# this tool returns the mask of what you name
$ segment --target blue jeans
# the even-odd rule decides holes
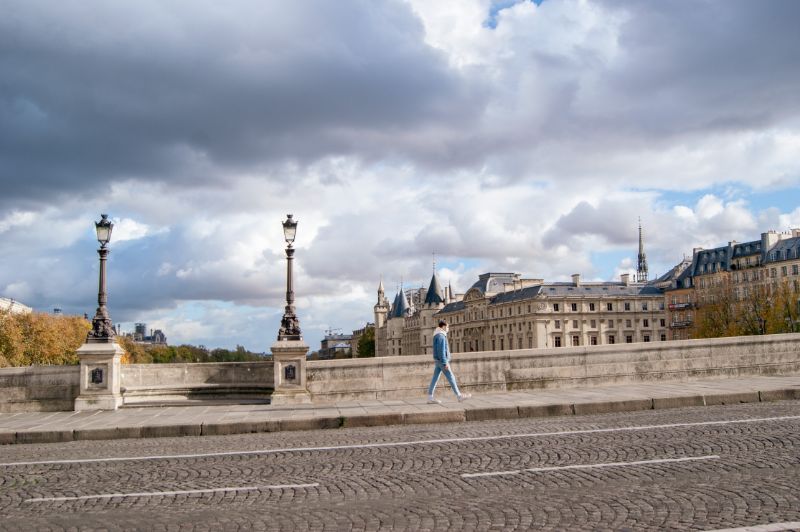
[[[444,373],[452,389],[457,397],[460,396],[460,392],[456,382],[456,380],[451,368],[448,363],[448,370],[445,370],[445,364],[435,361],[435,368],[431,382],[428,391],[428,396],[433,396],[439,379],[441,374]]]

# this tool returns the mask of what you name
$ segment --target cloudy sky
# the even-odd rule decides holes
[[[595,1],[431,0],[306,0],[295,2],[176,0],[135,2],[0,0],[0,293],[47,312],[57,305],[69,313],[95,312],[98,261],[92,221],[107,212],[115,222],[109,271],[111,317],[128,330],[136,320],[165,331],[170,341],[266,351],[276,336],[286,286],[281,222],[287,212],[299,219],[296,290],[305,339],[315,349],[326,328],[354,329],[371,320],[376,287],[382,275],[390,297],[402,279],[406,288],[428,284],[434,252],[440,277],[462,292],[485,270],[514,271],[555,282],[580,272],[584,279],[611,280],[635,266],[638,217],[642,220],[651,274],[663,273],[694,248],[757,238],[762,231],[800,227],[800,2],[789,0]]]

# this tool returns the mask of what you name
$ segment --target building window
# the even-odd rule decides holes
[[[528,347],[529,349],[533,348],[533,342],[532,338],[528,338]]]
[[[527,307],[527,312],[530,313],[531,311],[531,307],[529,304]]]
[[[571,306],[571,310],[575,312],[576,310],[577,312],[577,303],[572,303]]]
[[[596,327],[596,320],[592,319],[594,320],[590,320],[590,328],[595,329]]]
[[[572,338],[572,346],[579,346],[580,344],[580,337],[576,335],[573,335]]]
[[[631,306],[629,302],[625,302],[624,305],[624,309],[625,311],[629,311],[631,310]]]
[[[500,350],[504,350],[504,340],[502,337],[500,340]]]
[[[666,325],[666,320],[662,318],[661,320],[660,318],[660,325],[661,327],[665,327]]]
[[[573,329],[577,329],[578,327],[578,322],[577,320],[573,320],[572,323],[572,327]]]
[[[613,334],[608,336],[608,343],[611,344],[615,344],[615,334],[614,336]]]
[[[632,321],[629,319],[627,319],[625,324],[626,328],[631,328],[632,326]]]
[[[591,336],[590,339],[590,345],[594,345],[593,346],[597,345],[597,337],[595,336]]]
[[[492,340],[491,342],[492,348],[492,350],[495,351],[496,349],[496,342],[493,338]]]
[[[666,341],[667,339],[667,335],[665,334],[661,334],[660,337],[660,341]]]
[[[613,311],[613,304],[611,303],[607,303],[607,311]]]
[[[555,327],[556,329],[560,329],[561,327],[561,320],[555,320]]]
[[[781,272],[782,276],[787,276],[788,274],[788,267],[784,265],[784,266],[781,267]]]
[[[522,349],[523,347],[523,340],[522,338],[518,338],[518,349]]]
[[[626,343],[633,343],[633,337],[630,335],[626,335]]]
[[[642,305],[642,309],[643,311],[647,311],[648,310],[648,306],[647,302],[643,302]]]
[[[613,319],[609,319],[608,322],[608,326],[609,328],[613,328],[614,326],[614,321]]]
[[[554,303],[553,305],[553,309],[556,313],[557,312],[560,310],[560,306],[559,303]]]
[[[557,347],[562,347],[561,336],[555,336],[554,339],[554,346]]]
[[[591,311],[595,311],[595,303],[589,303],[589,310]]]
[[[795,265],[792,265],[792,274],[794,275],[798,275],[799,271],[799,268],[797,264],[793,264]]]
[[[771,268],[770,271],[770,277],[773,278],[777,277],[777,272],[776,268]]]
[[[650,342],[650,336],[648,335],[644,335],[643,340],[645,342]]]
[[[649,319],[644,319],[643,322],[643,327],[649,327]]]

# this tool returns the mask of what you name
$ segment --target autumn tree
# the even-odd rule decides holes
[[[800,297],[796,286],[786,281],[766,284],[754,284],[736,287],[727,280],[723,280],[700,293],[700,303],[697,313],[695,336],[699,338],[746,335],[774,334],[797,331],[800,327]]]
[[[76,351],[84,343],[91,324],[80,316],[56,316],[45,313],[12,314],[7,312],[0,312],[0,366],[59,365],[78,364]]]

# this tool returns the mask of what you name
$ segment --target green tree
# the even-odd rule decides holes
[[[368,327],[358,340],[358,357],[362,358],[375,357],[375,331],[374,327]]]

